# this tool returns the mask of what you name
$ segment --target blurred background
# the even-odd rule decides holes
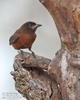
[[[14,81],[11,75],[10,74],[11,71],[13,71],[13,64],[14,58],[17,53],[16,49],[15,51],[10,45],[9,47],[9,37],[24,23],[28,21],[33,21],[37,23],[42,24],[43,26],[39,28],[36,32],[37,36],[37,38],[34,44],[33,45],[32,50],[38,55],[46,57],[51,59],[54,58],[55,53],[59,50],[60,46],[60,41],[58,33],[54,22],[53,21],[52,17],[49,15],[48,11],[44,8],[42,4],[40,4],[39,0],[0,0],[0,100],[25,100],[20,94],[19,95],[15,89],[14,82]],[[28,51],[27,49],[26,51]]]

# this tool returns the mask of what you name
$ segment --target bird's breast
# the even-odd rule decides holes
[[[13,47],[18,50],[20,49],[31,48],[32,45],[36,38],[36,34],[24,33],[22,34],[18,34],[19,38],[16,42],[16,43],[13,44]]]

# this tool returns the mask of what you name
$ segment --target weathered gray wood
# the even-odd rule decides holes
[[[54,59],[52,60],[47,59],[43,57],[36,56],[36,59],[35,59],[28,53],[24,53],[24,56],[25,60],[23,63],[20,59],[20,55],[16,56],[14,63],[14,72],[11,73],[14,77],[15,82],[15,86],[18,91],[29,100],[80,100],[80,0],[39,0],[47,9],[50,13],[55,22],[56,25],[60,36],[61,42],[61,50],[58,51]]]

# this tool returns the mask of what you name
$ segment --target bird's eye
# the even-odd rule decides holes
[[[29,28],[33,27],[31,26],[33,25],[29,24]]]

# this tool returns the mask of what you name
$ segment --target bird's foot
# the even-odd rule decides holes
[[[34,58],[37,65],[38,67],[38,62],[37,58],[35,54],[32,50],[30,50],[32,54],[33,58]]]
[[[23,50],[19,50],[18,53],[20,54],[20,58],[19,58],[21,61],[22,62],[26,61],[25,60],[24,54]]]
[[[36,57],[35,53],[31,50],[30,50],[32,54],[32,55],[35,59]]]
[[[32,52],[32,55],[35,59],[36,57],[36,56],[34,52]]]

